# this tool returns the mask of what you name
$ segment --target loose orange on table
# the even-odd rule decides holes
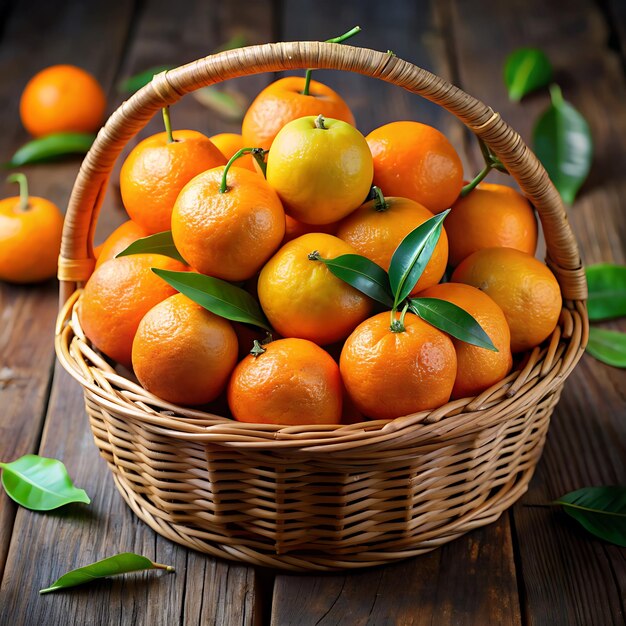
[[[372,131],[366,138],[373,157],[374,167],[374,185],[380,187],[386,195],[410,198],[418,202],[434,213],[438,213],[450,207],[458,197],[463,185],[463,170],[461,160],[449,140],[438,130],[430,126],[415,121],[397,121],[382,126]]]
[[[124,206],[132,220],[147,230],[150,234],[170,230],[172,209],[179,193],[190,180],[200,173],[217,166],[227,164],[224,156],[205,135],[193,130],[179,130],[173,132],[174,141],[168,143],[168,136],[166,132],[156,134],[145,139],[135,146],[123,163],[120,174],[120,190]]]
[[[124,250],[131,244],[139,239],[149,236],[149,232],[141,226],[131,220],[127,220],[114,230],[101,245],[97,251],[96,268],[111,259]]]
[[[288,425],[311,424],[337,424],[341,421],[343,388],[338,365],[327,352],[311,341],[295,338],[285,338],[257,347],[254,354],[250,354],[236,366],[228,386],[228,404],[235,419],[243,422]]]
[[[111,259],[97,268],[86,283],[79,302],[78,313],[80,324],[85,334],[95,346],[112,359],[128,367],[131,366],[132,343],[138,326],[144,315],[155,305],[175,293],[175,289],[151,271],[151,267],[176,271],[183,271],[187,269],[185,265],[177,261],[161,255],[145,254],[139,254]]]
[[[24,175],[17,175],[15,181],[20,181],[21,195],[0,200],[0,280],[18,283],[33,283],[56,276],[63,224],[63,215],[55,204],[44,198],[28,195],[27,183]]]
[[[473,285],[491,297],[502,309],[509,325],[511,333],[511,348],[513,353],[530,349],[538,345],[552,333],[558,321],[562,306],[562,297],[557,280],[546,265],[527,253],[511,248],[494,247],[479,250],[465,259],[452,274],[452,281]]]
[[[449,262],[454,268],[465,258],[479,249],[494,247],[506,247],[518,249],[531,255],[535,254],[537,244],[538,230],[537,223],[532,206],[520,193],[513,189],[499,184],[482,183],[465,197],[457,199],[446,219],[445,224],[449,242]]]
[[[448,336],[411,313],[407,313],[404,319],[405,331],[393,332],[390,327],[391,320],[390,312],[382,312],[362,322],[347,339],[340,357],[340,369],[346,389],[357,409],[366,416],[377,419],[392,419],[423,410],[433,409],[449,401],[455,380],[457,368],[456,353],[452,342]],[[400,315],[396,314],[394,319],[399,319]]]
[[[269,149],[279,131],[290,121],[306,116],[316,116],[321,114],[326,117],[341,120],[353,126],[355,125],[354,116],[345,101],[334,90],[319,82],[311,80],[309,88],[309,95],[304,95],[305,77],[287,77],[278,80],[263,89],[251,104],[244,117],[242,125],[243,144],[247,147],[258,147]]]
[[[298,337],[310,340],[321,345],[327,345],[347,337],[357,325],[369,315],[373,304],[369,298],[332,274],[322,261],[311,259],[311,253],[317,252],[324,258],[335,258],[344,254],[354,254],[355,250],[348,244],[334,236],[322,233],[310,233],[293,240],[282,246],[261,270],[258,283],[258,296],[262,307],[272,326],[284,337]]]
[[[357,129],[341,120],[326,118],[320,115],[303,117],[289,123],[280,130],[267,157],[267,182],[276,190],[288,215],[299,221],[309,224],[328,224],[338,221],[360,206],[368,194],[372,183],[372,157],[365,139]]]
[[[415,201],[406,198],[392,197],[384,197],[384,206],[380,199],[370,200],[339,223],[336,233],[337,237],[345,241],[355,248],[357,252],[375,262],[388,271],[394,251],[406,235],[432,217],[433,213]],[[412,295],[439,282],[445,273],[448,257],[448,242],[445,229],[442,229],[440,238],[422,275],[412,291]]]
[[[215,315],[181,294],[176,294],[158,303],[146,313],[139,324],[132,346],[132,365],[138,380],[145,389],[166,401],[184,405],[201,405],[212,401],[222,392],[237,361],[238,349],[237,338],[232,326],[226,319]]]
[[[28,132],[35,137],[60,132],[95,132],[102,124],[106,108],[106,99],[103,89],[95,78],[85,70],[73,65],[55,65],[42,70],[30,79],[23,92],[20,101],[20,115],[22,123]]]
[[[510,344],[511,336],[509,327],[502,309],[485,293],[470,285],[449,282],[436,285],[420,293],[419,297],[441,299],[457,305],[471,315],[488,335],[497,350],[493,351],[451,337],[457,356],[457,373],[452,393],[453,399],[476,395],[504,378],[509,372],[512,366],[512,357]]]
[[[285,215],[280,201],[276,193],[260,175],[242,168],[231,167],[226,174],[227,186],[225,193],[219,192],[226,167],[217,167],[198,175],[183,188],[175,202],[171,222],[173,240],[182,257],[199,272],[225,280],[242,281],[251,278],[278,248],[282,241],[285,229]]]

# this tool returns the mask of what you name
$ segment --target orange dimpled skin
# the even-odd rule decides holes
[[[537,242],[537,222],[531,205],[520,193],[506,186],[495,184],[482,183],[463,198],[459,198],[454,204],[445,222],[450,247],[449,262],[454,268],[465,258],[479,249],[494,247],[505,247],[518,249],[531,255],[535,254]]]
[[[438,213],[450,207],[458,197],[463,184],[463,171],[461,161],[457,153],[446,137],[438,130],[430,126],[412,121],[399,121],[384,125],[372,131],[366,138],[372,154],[374,163],[374,184],[382,189],[386,195],[410,198],[418,202],[434,213]]]
[[[225,280],[242,281],[251,278],[276,250],[283,239],[285,227],[284,211],[277,195],[261,176],[245,169],[231,167],[227,174],[227,189],[223,194],[219,191],[225,167],[219,167],[200,174],[187,184],[177,198],[172,215],[172,235],[176,246],[184,259],[199,272]]]
[[[124,250],[132,243],[140,239],[148,236],[150,234],[144,228],[131,220],[127,220],[112,232],[102,245],[99,247],[96,264],[96,268],[111,259]]]
[[[177,271],[186,271],[186,266],[179,262],[161,255],[141,254],[111,259],[96,269],[86,284],[79,302],[78,313],[81,326],[84,332],[94,345],[109,357],[130,368],[133,340],[138,326],[144,315],[155,305],[176,292],[173,288],[151,271],[151,267]]]
[[[11,197],[0,201],[0,280],[18,283],[32,283],[53,277],[56,273],[63,225],[63,216],[55,204],[43,198],[30,196],[26,208],[20,208],[20,197]]]
[[[322,261],[310,259],[312,252],[318,252],[321,257],[331,259],[346,254],[355,254],[354,248],[330,234],[311,233],[300,237],[286,244],[269,260],[260,273],[258,284],[258,296],[262,307],[272,326],[284,337],[298,337],[310,340],[321,345],[327,345],[347,337],[357,325],[369,315],[373,302],[363,294],[332,274]]]
[[[479,250],[468,257],[457,267],[452,276],[452,282],[460,282],[475,286],[492,298],[503,310],[511,332],[511,348],[513,353],[530,349],[538,345],[552,333],[558,321],[562,306],[562,298],[559,285],[555,277],[545,264],[528,254],[511,248],[501,248],[497,247]]]
[[[230,323],[223,318],[213,314],[181,294],[176,294],[157,304],[147,312],[140,323],[132,345],[132,362],[134,371],[141,385],[150,392],[168,402],[185,405],[198,405],[211,402],[223,391],[237,360],[238,348],[236,335]]]
[[[512,366],[512,357],[510,345],[510,331],[503,311],[487,294],[469,285],[450,282],[436,285],[420,293],[420,297],[441,299],[457,305],[471,315],[480,325],[489,337],[496,348],[498,352],[485,349],[451,337],[457,356],[457,373],[452,394],[453,399],[476,395],[504,378],[509,372]]]
[[[358,253],[372,260],[384,269],[388,270],[394,252],[404,237],[427,220],[433,217],[433,213],[418,203],[407,198],[385,197],[383,208],[378,208],[378,200],[372,200],[365,203],[358,209],[339,223],[336,235],[354,247]],[[411,295],[438,283],[445,272],[448,256],[448,241],[445,229],[442,229],[441,235],[432,255]]]
[[[278,132],[289,122],[301,117],[321,114],[327,117],[344,121],[355,127],[354,117],[345,101],[334,91],[325,85],[314,80],[310,82],[309,95],[304,95],[305,77],[286,77],[276,81],[260,92],[247,111],[242,124],[242,135],[245,146],[269,149]]]
[[[84,70],[72,65],[55,65],[40,71],[27,84],[22,94],[20,102],[20,116],[25,129],[35,137],[61,132],[95,132],[102,124],[106,107],[106,99],[102,88],[93,76]]]
[[[411,313],[407,313],[404,319],[405,331],[393,332],[390,327],[390,312],[383,312],[368,319],[358,326],[345,342],[340,359],[340,370],[348,393],[359,411],[369,417],[377,419],[392,419],[423,410],[433,409],[444,404],[449,400],[456,376],[457,362],[454,347],[450,339],[443,333]]]
[[[282,425],[339,424],[342,413],[342,384],[338,366],[329,354],[312,342],[295,338],[276,340],[264,346],[264,351],[257,356],[249,355],[235,367],[228,388],[228,402],[233,416],[239,421],[251,423],[264,423]]]
[[[151,234],[170,230],[172,209],[179,193],[190,180],[200,173],[217,166],[226,164],[225,157],[206,136],[194,130],[179,130],[173,132],[174,142],[167,142],[167,132],[160,133],[143,140],[133,149],[124,162],[120,174],[120,190],[124,206],[132,220],[143,227]]]

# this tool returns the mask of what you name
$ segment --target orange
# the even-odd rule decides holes
[[[63,215],[55,204],[43,198],[28,195],[25,177],[21,181],[22,197],[10,197],[0,201],[0,279],[16,283],[31,283],[50,278],[56,274],[63,224]]]
[[[55,65],[42,70],[30,79],[22,94],[20,102],[20,115],[23,125],[30,134],[36,137],[59,132],[95,132],[102,124],[106,107],[106,98],[101,86],[91,74],[80,68],[72,65]]]
[[[448,336],[411,313],[407,313],[404,319],[404,331],[394,332],[390,326],[390,312],[382,312],[362,322],[347,339],[340,357],[340,369],[347,391],[358,410],[366,416],[377,419],[390,419],[424,410],[436,408],[449,400],[456,376],[457,364],[454,347]]]
[[[471,315],[480,325],[489,337],[496,348],[497,352],[476,346],[451,337],[457,356],[457,374],[452,392],[452,399],[474,396],[501,380],[508,374],[512,366],[512,357],[510,345],[510,331],[503,311],[488,295],[469,285],[448,282],[434,286],[420,293],[420,297],[441,299],[457,305]]]
[[[366,138],[372,154],[374,163],[374,185],[380,187],[386,195],[410,198],[418,202],[434,213],[438,213],[450,207],[457,198],[463,185],[463,172],[461,160],[453,147],[445,136],[433,127],[413,121],[399,121],[387,124],[372,131]]]
[[[238,347],[236,335],[230,323],[223,318],[215,315],[181,294],[176,294],[157,304],[147,312],[139,324],[132,346],[132,365],[138,380],[145,389],[166,401],[186,405],[199,405],[212,401],[222,392],[237,361]]]
[[[119,253],[126,249],[130,244],[140,239],[148,236],[149,234],[144,228],[131,220],[127,220],[114,230],[99,248],[97,255],[96,268],[103,264],[104,262],[113,258]]]
[[[187,268],[182,263],[161,255],[140,254],[111,259],[96,269],[86,284],[80,299],[78,315],[83,331],[95,346],[112,359],[128,367],[131,365],[132,344],[138,325],[145,314],[155,305],[176,292],[172,287],[151,271],[151,267],[179,271],[183,271]]]
[[[242,125],[242,135],[245,146],[269,149],[278,132],[289,122],[301,117],[321,114],[326,117],[341,120],[353,126],[355,125],[354,117],[347,104],[335,91],[323,84],[313,80],[310,83],[309,95],[303,95],[305,77],[286,77],[273,82],[259,93],[246,112]]]
[[[175,245],[185,260],[201,273],[232,281],[242,281],[252,277],[279,246],[284,235],[285,223],[284,211],[277,195],[261,176],[246,169],[231,167],[227,173],[227,191],[219,193],[225,167],[218,167],[198,175],[183,188],[176,201],[172,215],[172,233]]]
[[[297,220],[310,224],[328,224],[339,220],[360,206],[369,192],[372,181],[372,157],[365,139],[357,129],[342,121],[328,118],[308,116],[293,121],[284,126],[276,137],[267,158],[267,182],[275,189],[282,201],[286,213]]]
[[[475,286],[490,296],[503,310],[511,331],[511,348],[513,353],[530,349],[539,344],[552,333],[558,321],[562,306],[562,298],[558,282],[546,265],[529,254],[510,248],[500,248],[496,247],[479,250],[468,257],[457,267],[452,276],[452,282],[460,282]]]
[[[310,233],[302,236],[286,244],[269,260],[260,273],[258,284],[258,296],[262,307],[272,326],[284,337],[298,337],[310,340],[321,345],[327,345],[347,337],[357,325],[369,315],[373,302],[363,294],[333,275],[323,262],[311,258],[312,253],[318,252],[321,257],[331,259],[344,254],[354,254],[355,250],[350,245],[331,235],[320,233]]]
[[[220,133],[209,138],[212,143],[217,147],[224,156],[227,161],[236,153],[244,147],[258,147],[256,146],[244,146],[242,136],[234,133]],[[254,158],[249,153],[238,158],[232,165],[239,167],[244,167],[253,171],[256,171],[254,164]]]
[[[283,241],[283,244],[297,238],[304,234],[313,233],[320,233],[335,234],[337,223],[333,223],[321,225],[306,224],[286,215],[285,218],[285,233]]]
[[[387,270],[394,252],[404,237],[428,219],[433,217],[433,213],[415,201],[406,198],[386,197],[383,205],[378,199],[368,201],[339,224],[336,235],[354,247],[358,253],[368,258]],[[442,229],[441,235],[432,255],[412,293],[416,293],[438,283],[445,272],[448,256],[448,242],[445,230]]]
[[[172,208],[180,191],[192,178],[204,171],[226,163],[226,159],[207,137],[197,131],[189,130],[173,131],[174,141],[168,143],[166,131],[144,139],[130,152],[121,169],[120,176],[120,187],[123,203],[131,219],[152,234],[170,229]]]
[[[479,249],[493,247],[506,247],[518,249],[531,255],[535,254],[537,242],[537,224],[531,204],[519,193],[508,187],[496,184],[483,183],[463,198],[459,196],[445,222],[450,245],[449,262],[454,268],[465,258]]]
[[[228,386],[228,403],[234,418],[241,422],[287,425],[316,424],[336,424],[340,422],[342,411],[342,384],[338,366],[329,354],[312,342],[296,338],[287,338],[272,342],[255,351],[256,355],[250,354],[236,366]]]

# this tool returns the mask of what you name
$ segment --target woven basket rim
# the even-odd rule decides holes
[[[577,247],[559,196],[540,163],[519,137],[492,109],[441,78],[399,58],[364,48],[315,42],[290,42],[253,46],[222,52],[160,74],[112,113],[83,162],[68,207],[59,266],[60,306],[55,343],[57,355],[64,368],[83,385],[86,394],[131,420],[138,420],[157,431],[192,440],[250,449],[280,449],[312,453],[355,448],[384,446],[387,442],[405,437],[422,441],[472,433],[497,422],[503,412],[536,402],[564,381],[584,351],[588,332],[585,279]],[[536,207],[546,233],[547,261],[564,291],[564,304],[559,324],[550,339],[530,353],[527,365],[477,397],[450,402],[437,409],[390,420],[367,421],[349,425],[287,427],[262,424],[249,424],[165,403],[118,375],[86,342],[74,311],[81,292],[76,288],[86,280],[93,269],[93,232],[111,170],[125,143],[140,130],[160,107],[173,103],[196,88],[238,76],[275,70],[305,68],[345,69],[380,78],[441,104],[488,144],[501,159]]]

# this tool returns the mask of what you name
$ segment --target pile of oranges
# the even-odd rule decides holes
[[[96,348],[133,372],[144,388],[167,402],[229,412],[235,420],[279,424],[332,424],[369,418],[388,419],[438,407],[453,398],[472,397],[502,380],[528,350],[544,341],[556,327],[562,304],[559,284],[546,266],[534,258],[538,227],[532,207],[516,190],[486,182],[465,194],[462,162],[447,138],[435,128],[413,121],[391,122],[363,137],[348,106],[336,92],[315,81],[292,77],[277,81],[260,93],[247,112],[240,135],[224,133],[210,138],[191,130],[171,131],[166,114],[166,132],[147,138],[134,148],[122,166],[120,184],[123,202],[131,219],[115,231],[98,251],[97,267],[80,296],[78,312],[82,329]],[[492,349],[466,343],[428,323],[400,301],[391,311],[331,271],[329,259],[366,257],[391,277],[397,246],[419,227],[450,207],[440,237],[434,240],[423,270],[409,293],[431,307],[444,300],[468,312],[488,336]],[[116,256],[132,242],[169,230],[176,255],[145,253]],[[197,275],[216,288],[208,295],[198,286],[183,295],[158,275]],[[238,311],[253,298],[262,318],[258,328],[215,314],[225,308]]]

